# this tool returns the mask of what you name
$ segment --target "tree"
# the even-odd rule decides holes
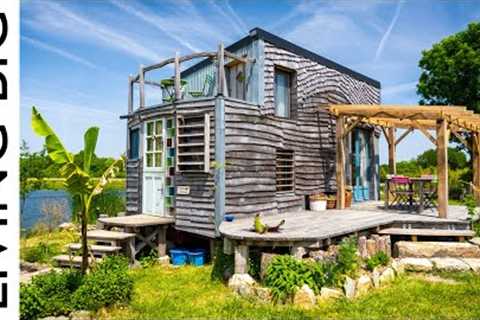
[[[35,107],[32,107],[32,126],[33,130],[36,134],[45,138],[45,145],[48,155],[52,161],[60,166],[59,174],[66,179],[65,185],[68,191],[73,195],[79,196],[81,210],[80,215],[81,229],[82,259],[81,270],[84,274],[88,267],[87,227],[87,220],[92,200],[95,196],[101,193],[111,178],[113,178],[120,169],[123,164],[123,158],[116,160],[110,165],[96,184],[93,181],[90,171],[91,163],[96,147],[99,130],[99,127],[91,127],[85,132],[84,137],[83,161],[81,167],[74,161],[74,157],[72,153],[68,152],[59,138],[40,114]]]
[[[420,104],[455,105],[464,105],[469,109],[479,113],[480,111],[480,23],[471,23],[465,30],[445,38],[428,50],[422,51],[422,57],[419,63],[421,69],[421,73],[417,89],[417,93],[421,96]]]
[[[448,161],[450,169],[462,169],[467,167],[468,162],[465,153],[455,148],[448,147]],[[437,155],[435,149],[429,149],[418,156],[416,160],[419,166],[423,168],[436,167],[437,165]]]

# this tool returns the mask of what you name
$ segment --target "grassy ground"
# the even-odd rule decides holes
[[[353,301],[339,300],[335,302],[320,303],[318,307],[307,311],[290,306],[274,305],[256,300],[250,300],[238,297],[222,284],[210,280],[211,267],[194,268],[190,267],[172,268],[159,266],[131,271],[135,279],[135,290],[133,300],[129,306],[112,308],[100,311],[98,315],[100,319],[170,319],[175,318],[258,319],[281,318],[316,319],[366,319],[480,319],[480,276],[469,274],[446,274],[442,276],[455,278],[456,284],[430,282],[417,277],[407,276],[399,278],[389,286],[375,291]]]
[[[66,244],[77,242],[79,238],[78,236],[78,232],[72,231],[54,231],[50,233],[43,232],[22,237],[20,241],[20,256],[22,260],[26,260],[32,262],[36,261],[49,264],[52,257],[61,253],[64,252],[64,248]]]

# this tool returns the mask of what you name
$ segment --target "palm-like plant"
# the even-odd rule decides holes
[[[97,183],[94,183],[93,177],[90,174],[90,166],[96,147],[99,130],[99,127],[92,127],[87,130],[84,135],[83,166],[81,167],[74,162],[73,154],[66,149],[60,139],[40,114],[35,107],[32,107],[32,127],[35,133],[45,138],[45,145],[48,155],[54,163],[60,165],[60,175],[66,179],[65,186],[70,193],[79,197],[81,210],[80,214],[81,230],[82,258],[81,270],[84,274],[88,267],[87,227],[87,224],[91,202],[94,197],[102,192],[109,181],[113,178],[120,169],[124,162],[123,158],[116,160],[103,174]]]

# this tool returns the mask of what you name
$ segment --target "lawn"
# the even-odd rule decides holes
[[[20,256],[22,260],[26,260],[31,262],[35,261],[45,263],[49,263],[52,257],[65,251],[65,247],[67,244],[77,242],[79,238],[78,232],[65,230],[61,231],[56,230],[49,233],[47,232],[41,232],[21,237],[20,244],[21,249]]]
[[[480,276],[471,274],[442,274],[446,278],[454,278],[457,284],[430,282],[418,277],[409,275],[397,278],[390,286],[376,290],[369,294],[353,301],[341,300],[323,303],[311,310],[303,310],[289,306],[268,304],[254,299],[239,298],[221,283],[210,281],[211,267],[182,267],[178,268],[157,266],[144,269],[136,269],[132,271],[135,281],[134,297],[129,306],[115,307],[100,311],[98,315],[100,319],[144,319],[187,318],[258,319],[281,318],[315,319],[324,318],[363,319],[367,318],[376,319],[467,319],[480,318]]]

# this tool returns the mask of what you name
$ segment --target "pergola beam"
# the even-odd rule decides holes
[[[345,209],[345,182],[346,184],[345,175],[345,140],[344,136],[345,124],[345,118],[342,116],[338,116],[336,126],[336,165],[337,199],[337,209]]]
[[[412,128],[410,128],[408,129],[395,141],[395,145],[397,145],[412,132],[415,130]]]
[[[437,144],[437,142],[435,138],[428,132],[428,130],[423,127],[416,121],[412,121],[412,123],[413,127],[419,130],[435,145]]]
[[[438,189],[437,193],[438,197],[438,213],[440,218],[447,218],[448,206],[448,151],[447,153],[448,146],[449,136],[447,120],[442,119],[437,121],[437,165],[438,185]]]

